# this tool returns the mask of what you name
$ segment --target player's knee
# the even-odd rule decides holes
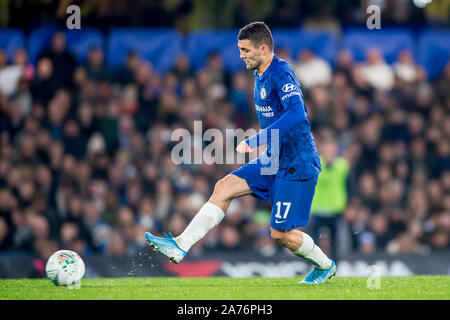
[[[223,200],[228,200],[229,196],[229,191],[228,193],[229,188],[227,188],[227,185],[226,178],[222,178],[221,180],[217,181],[214,187],[213,195],[213,198]]]
[[[278,242],[278,243],[282,244],[286,236],[286,233],[282,231],[271,228],[270,227],[271,233],[271,238]]]

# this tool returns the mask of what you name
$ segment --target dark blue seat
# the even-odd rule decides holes
[[[66,44],[68,49],[75,57],[80,62],[84,62],[91,48],[96,47],[100,47],[104,49],[105,41],[103,34],[99,30],[92,28],[84,28],[80,30],[65,30],[66,38]],[[55,27],[42,27],[31,32],[29,37],[28,44],[29,55],[31,63],[36,63],[43,50],[47,49],[51,44],[52,38],[54,34],[58,29]]]
[[[225,67],[228,71],[233,72],[246,67],[245,65],[239,57],[239,50],[237,46],[237,42],[238,30],[216,30],[214,31],[199,31],[191,33],[188,37],[187,42],[187,53],[190,58],[191,67],[195,70],[203,68],[210,53],[215,52],[221,56]]]
[[[41,54],[43,50],[50,46],[53,34],[57,31],[56,27],[51,26],[49,27],[41,27],[33,30],[30,34],[28,38],[28,49],[29,59],[31,63],[36,64],[38,59]]]
[[[424,31],[420,34],[418,43],[420,60],[419,61],[427,71],[430,78],[434,79],[440,76],[446,65],[450,60],[450,31],[446,30],[442,30],[438,31]]]
[[[372,48],[377,48],[385,58],[386,62],[390,64],[396,61],[399,52],[403,50],[409,50],[417,60],[417,52],[413,36],[411,32],[405,29],[381,29],[377,30],[359,29],[350,29],[344,33],[344,38],[342,44],[342,48],[348,49],[353,53],[355,61],[361,62],[365,60],[365,56],[367,51]]]
[[[161,29],[126,28],[122,29],[116,29],[111,32],[107,49],[107,55],[109,66],[116,69],[124,64],[126,55],[131,51],[138,53],[144,59],[150,61],[153,65],[156,71],[161,72],[166,72],[171,68],[175,59],[182,50],[182,43],[181,36],[171,29]]]
[[[297,60],[298,54],[301,50],[307,48],[314,52],[317,55],[328,61],[329,63],[333,63],[335,58],[337,47],[337,39],[331,33],[321,32],[313,32],[297,30],[278,30],[274,29],[272,33],[275,45],[275,49],[282,48],[282,47],[287,48],[292,52],[292,59]]]
[[[95,47],[99,47],[105,50],[105,40],[102,32],[96,29],[92,28],[84,28],[80,30],[75,29],[66,31],[67,43],[68,50],[73,53],[78,61],[83,62],[85,61],[87,57],[90,50]]]
[[[16,50],[21,48],[26,49],[25,41],[25,37],[22,31],[14,29],[4,28],[0,28],[0,48],[6,51],[9,60],[11,61],[13,57]]]

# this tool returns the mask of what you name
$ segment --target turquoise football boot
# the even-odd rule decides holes
[[[163,254],[168,257],[171,262],[178,264],[186,256],[186,252],[179,247],[170,233],[168,234],[164,233],[164,238],[154,236],[150,233],[146,231],[145,236],[148,243],[153,249],[154,251],[159,252]]]
[[[330,268],[329,269],[321,270],[315,267],[314,268],[306,277],[303,281],[299,282],[301,284],[319,284],[323,283],[327,280],[332,277],[336,274],[336,266],[334,261],[332,259],[332,264]]]

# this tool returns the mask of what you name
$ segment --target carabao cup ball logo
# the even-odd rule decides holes
[[[267,93],[265,88],[262,88],[260,92],[260,96],[263,101],[266,97]]]
[[[60,254],[60,262],[62,265],[66,265],[73,264],[75,262],[72,256],[71,256],[67,254]]]
[[[282,88],[282,91],[286,93],[294,90],[295,89],[295,85],[291,83],[289,83],[285,84]]]

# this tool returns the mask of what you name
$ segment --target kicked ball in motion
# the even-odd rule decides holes
[[[74,286],[79,285],[85,273],[85,265],[82,259],[76,252],[69,250],[61,250],[52,254],[48,260],[46,264],[46,275],[48,279],[52,281],[55,285],[60,286]]]

